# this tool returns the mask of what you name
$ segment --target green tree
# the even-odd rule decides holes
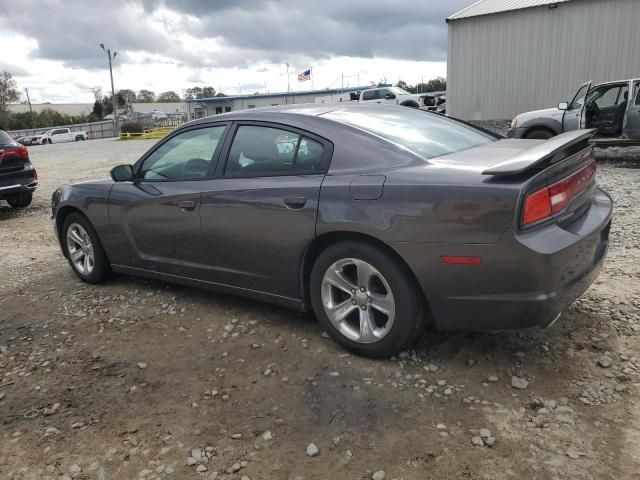
[[[100,100],[96,100],[93,107],[92,114],[93,115],[99,119],[102,119],[104,110],[104,106],[103,101],[101,98]]]
[[[216,91],[213,87],[207,86],[202,88],[200,87],[193,87],[185,89],[184,94],[185,99],[189,99],[191,100],[196,99],[211,98],[216,96]]]
[[[17,85],[10,73],[6,71],[2,71],[0,74],[0,126],[7,124],[9,115],[8,112],[8,105],[11,103],[17,103],[20,99],[20,94],[17,89]]]
[[[216,92],[214,88],[209,86],[202,88],[202,97],[200,98],[210,98],[215,97]]]
[[[397,87],[407,91],[411,93],[415,93],[415,87],[408,84],[404,81],[403,80],[399,80],[395,85]]]
[[[133,90],[129,89],[122,89],[117,92],[118,97],[122,97],[124,105],[128,105],[136,102],[137,98],[136,94]]]
[[[151,103],[155,102],[155,92],[148,90],[143,89],[139,91],[137,97],[137,101],[141,103]]]
[[[202,98],[202,88],[200,87],[190,87],[192,88],[187,88],[184,92],[184,98],[190,100]]]
[[[427,92],[446,91],[446,80],[442,77],[438,77],[430,80],[425,84],[420,84],[419,92]]]
[[[178,94],[176,92],[172,91],[167,91],[160,94],[159,95],[157,101],[161,103],[165,103],[180,102],[180,98]]]

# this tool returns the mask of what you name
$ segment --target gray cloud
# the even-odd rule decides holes
[[[369,58],[386,57],[406,60],[443,61],[446,57],[446,16],[470,4],[473,0],[451,0],[443,2],[416,3],[416,7],[390,0],[326,0],[322,2],[311,2],[260,0],[153,0],[98,2],[87,3],[83,0],[36,0],[24,3],[18,9],[11,0],[0,0],[0,28],[4,31],[12,31],[38,40],[37,58],[61,60],[65,66],[91,69],[104,67],[106,56],[98,47],[99,42],[121,52],[120,62],[155,62],[132,52],[161,55],[168,60],[191,67],[246,67],[259,62],[292,63],[308,64],[310,59],[324,59],[343,55]],[[186,49],[174,40],[176,32],[152,18],[162,9],[172,11],[179,28],[205,41],[218,40],[224,47],[220,52],[204,57]]]

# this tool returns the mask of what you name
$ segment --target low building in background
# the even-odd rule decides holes
[[[287,92],[260,94],[216,97],[201,99],[186,100],[188,120],[239,110],[279,105],[311,103],[328,103],[338,101],[348,101],[350,97],[349,93],[372,87],[364,86],[362,87],[352,87],[337,89],[329,89],[294,92]],[[328,101],[323,102],[324,98]]]

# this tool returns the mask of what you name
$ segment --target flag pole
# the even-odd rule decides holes
[[[311,83],[312,87],[312,91],[316,90],[314,88],[314,77],[312,69],[310,69],[310,74],[312,85]]]

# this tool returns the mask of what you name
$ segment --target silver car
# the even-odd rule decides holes
[[[596,144],[640,145],[640,78],[595,84],[589,81],[579,87],[571,102],[562,102],[555,108],[533,111],[520,114],[513,119],[508,135],[511,138],[547,139],[564,132],[586,128],[598,129],[593,139]]]

